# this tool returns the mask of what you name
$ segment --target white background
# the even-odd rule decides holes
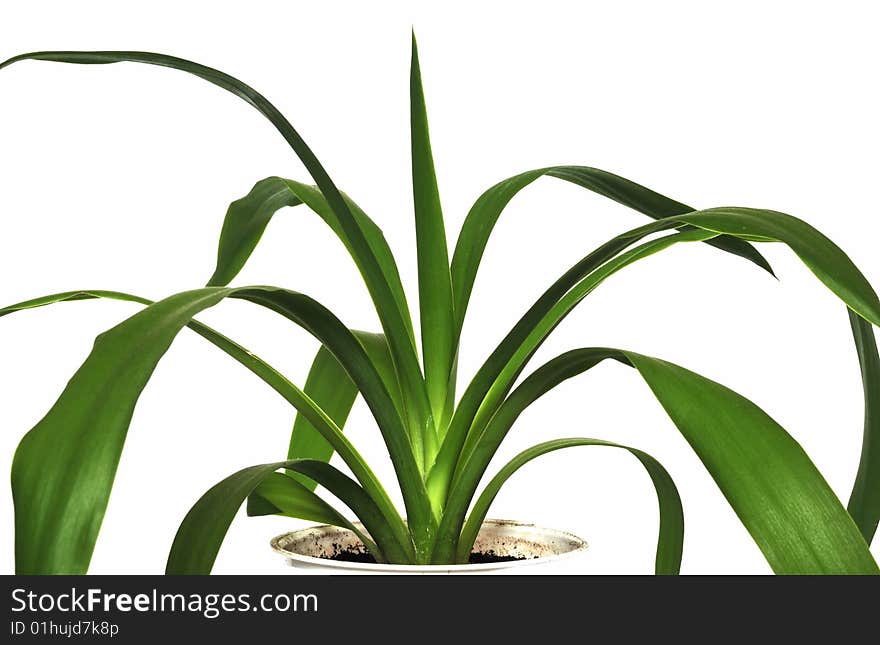
[[[810,221],[842,246],[870,279],[879,281],[877,181],[880,169],[877,18],[868,2],[685,3],[577,2],[420,3],[252,2],[244,3],[29,2],[5,5],[0,26],[0,58],[39,49],[143,49],[194,59],[235,74],[267,95],[295,124],[339,184],[386,230],[415,307],[415,267],[408,150],[408,73],[411,24],[419,39],[434,150],[450,243],[471,203],[488,185],[525,169],[564,163],[591,165],[615,172],[697,207],[733,205],[775,208]],[[212,271],[216,242],[226,205],[268,174],[309,179],[281,137],[251,108],[223,91],[179,72],[137,65],[88,67],[28,62],[0,72],[0,300],[3,304],[72,288],[120,289],[154,298],[202,285]],[[536,357],[534,365],[574,346],[618,346],[672,360],[732,387],[760,404],[801,442],[837,493],[847,499],[858,459],[862,415],[860,381],[844,308],[784,247],[761,245],[782,281],[707,246],[684,245],[639,263],[608,281],[570,316]],[[92,572],[161,572],[177,525],[193,502],[216,481],[244,466],[284,457],[293,412],[268,387],[207,343],[185,330],[161,363],[138,405],[92,565]],[[592,436],[631,444],[652,453],[670,469],[683,495],[687,525],[683,572],[770,572],[765,561],[701,465],[632,369],[606,364],[558,388],[522,416],[494,466],[530,444],[558,436]],[[550,282],[596,245],[646,218],[556,179],[542,179],[513,200],[489,244],[466,322],[461,374],[471,375],[496,342]],[[651,572],[657,525],[656,502],[649,478],[630,455],[608,449],[586,448],[548,456],[526,468],[504,489],[489,515],[531,521],[573,531],[591,542],[590,555],[564,568],[566,572]],[[16,442],[41,418],[90,349],[93,336],[139,309],[120,302],[69,303],[0,319],[0,472],[8,472]],[[354,328],[377,328],[366,290],[343,248],[318,218],[299,208],[279,215],[236,284],[276,284],[314,295]],[[293,325],[247,303],[230,301],[201,316],[302,383],[317,343]],[[281,518],[244,518],[233,524],[214,571],[287,573],[266,545],[271,536],[301,523]],[[349,422],[349,435],[391,485],[391,472],[368,412],[360,401]],[[7,488],[0,495],[0,571],[13,571],[12,500]]]

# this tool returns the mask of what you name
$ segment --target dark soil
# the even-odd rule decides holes
[[[370,553],[356,550],[346,550],[338,552],[328,559],[335,561],[359,563],[372,564],[376,564],[376,560]]]
[[[469,564],[480,564],[506,562],[510,562],[522,560],[526,560],[526,556],[510,556],[500,555],[491,550],[486,552],[471,552],[469,556]]]
[[[472,552],[469,557],[469,564],[480,564],[519,561],[527,559],[523,556],[506,556],[497,554],[494,550],[486,552]],[[343,562],[347,562],[371,564],[376,564],[374,557],[367,552],[353,549],[339,550],[331,557],[326,559]]]

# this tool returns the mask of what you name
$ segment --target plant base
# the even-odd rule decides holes
[[[585,541],[569,533],[515,521],[490,519],[485,521],[475,543],[470,564],[434,565],[396,565],[375,563],[355,534],[347,529],[327,525],[308,528],[277,536],[271,542],[272,549],[284,557],[289,565],[305,569],[323,569],[327,572],[412,573],[474,573],[515,567],[540,565],[585,551],[588,545]]]

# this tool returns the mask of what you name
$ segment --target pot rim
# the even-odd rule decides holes
[[[277,535],[269,542],[272,550],[283,556],[291,563],[295,562],[312,567],[332,569],[400,573],[424,573],[475,572],[515,568],[558,561],[583,552],[590,547],[586,541],[570,532],[538,526],[533,523],[498,519],[485,519],[482,526],[508,526],[531,529],[552,538],[561,538],[576,546],[563,553],[518,560],[472,564],[438,564],[410,565],[351,562],[305,555],[287,549],[282,544],[303,533],[317,530],[332,531],[348,530],[334,525],[316,525]]]

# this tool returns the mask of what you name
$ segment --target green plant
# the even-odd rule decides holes
[[[417,239],[421,356],[394,257],[377,225],[337,187],[307,145],[280,112],[254,89],[217,70],[171,56],[139,52],[42,52],[13,57],[0,68],[25,59],[94,64],[128,61],[165,66],[195,74],[249,102],[277,128],[306,167],[316,186],[272,176],[257,183],[248,195],[231,204],[222,227],[216,269],[207,286],[153,302],[129,294],[107,291],[68,291],[0,309],[1,315],[63,301],[109,297],[142,303],[146,308],[98,337],[92,351],[49,412],[20,442],[13,464],[17,570],[21,573],[81,573],[87,571],[135,404],[156,365],[180,330],[187,326],[259,376],[298,410],[286,460],[243,469],[214,486],[195,504],[179,528],[168,559],[169,573],[209,573],[229,524],[245,499],[250,515],[279,514],[358,529],[313,492],[318,483],[341,499],[365,526],[360,536],[380,563],[445,563],[465,560],[481,522],[500,487],[523,463],[554,450],[575,446],[615,446],[596,439],[561,439],[538,444],[510,461],[477,496],[478,485],[498,447],[524,409],[556,385],[608,359],[634,367],[702,461],[777,573],[878,573],[868,547],[880,518],[878,387],[880,367],[871,324],[880,324],[880,302],[870,284],[841,250],[807,223],[779,212],[742,208],[694,209],[613,174],[589,167],[559,166],[525,172],[494,185],[477,200],[467,216],[450,262],[432,158],[416,47],[413,41],[410,87],[413,196]],[[796,441],[761,409],[735,392],[672,363],[623,350],[603,348],[575,349],[547,362],[513,387],[536,350],[564,317],[606,278],[636,261],[681,242],[697,241],[737,255],[773,273],[752,243],[784,242],[847,307],[864,376],[866,413],[863,456],[847,511]],[[489,235],[510,199],[542,175],[568,181],[646,214],[654,221],[613,238],[584,257],[540,296],[489,356],[456,402],[457,351],[472,287]],[[347,248],[364,279],[384,330],[379,335],[350,330],[319,302],[303,294],[273,286],[228,287],[254,250],[269,220],[280,208],[304,204],[320,216]],[[193,317],[226,298],[242,299],[284,315],[322,343],[304,388],[299,389],[261,359]],[[369,405],[391,457],[405,505],[405,521],[368,465],[341,431],[357,394]],[[627,447],[648,470],[657,491],[661,519],[656,558],[657,573],[678,573],[682,551],[683,519],[678,491],[666,470],[647,454]],[[354,478],[327,463],[337,452]]]

